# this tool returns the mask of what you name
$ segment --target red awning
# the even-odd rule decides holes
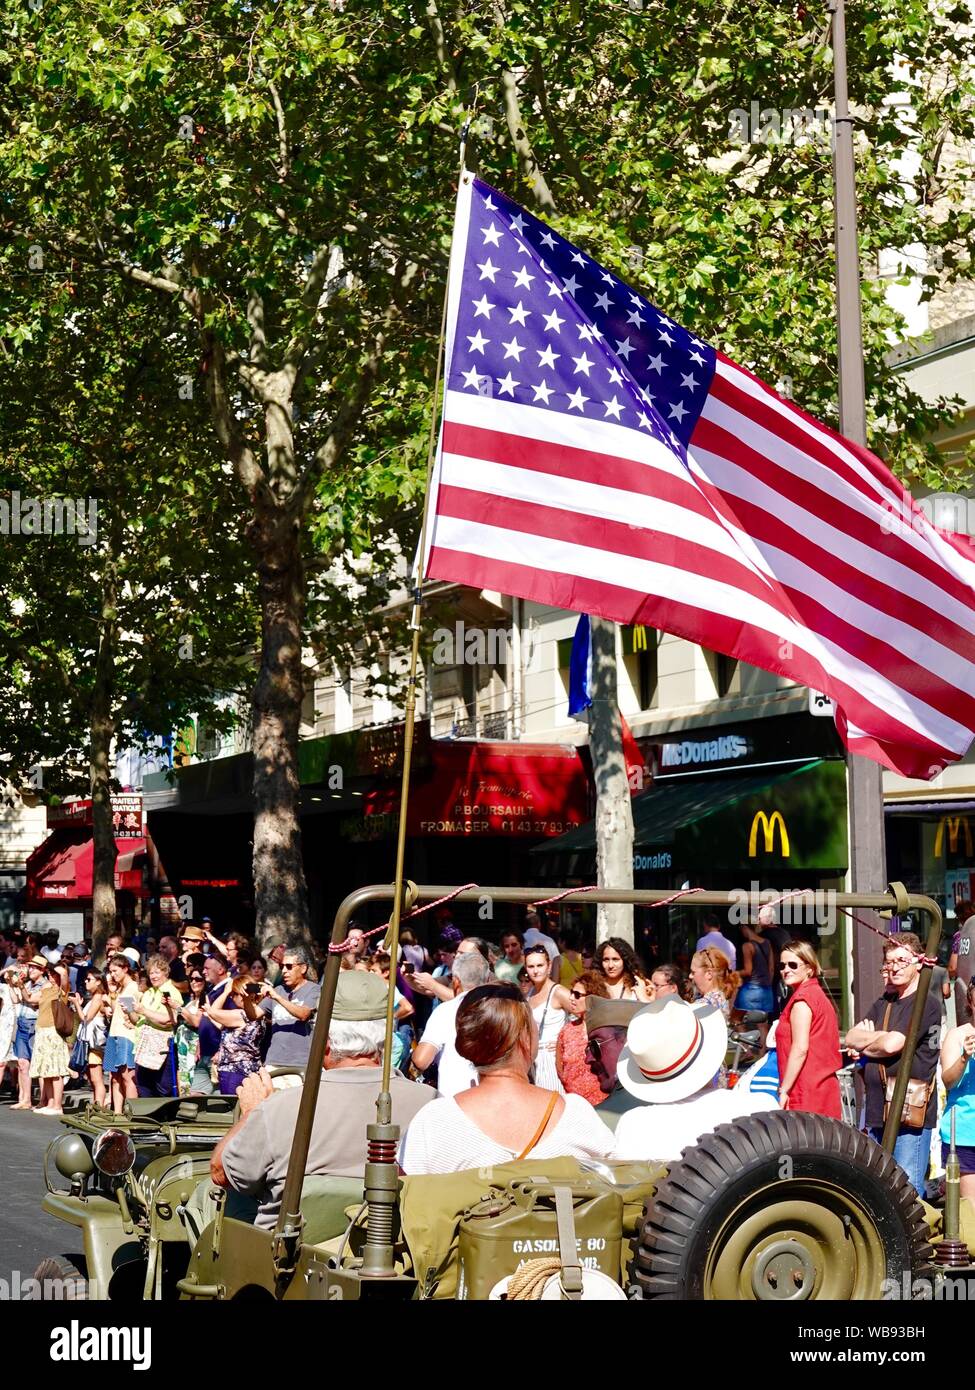
[[[35,907],[45,903],[91,898],[93,889],[93,839],[89,837],[79,840],[76,832],[55,830],[30,857],[27,864],[27,903]],[[143,877],[140,859],[146,852],[146,840],[141,837],[115,839],[118,855],[115,868],[115,888],[139,893],[143,891]]]

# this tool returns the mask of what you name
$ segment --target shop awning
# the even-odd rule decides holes
[[[30,857],[27,863],[27,901],[32,905],[91,898],[93,889],[93,839],[89,836],[78,840],[76,832],[55,830]],[[142,837],[118,837],[116,843],[118,856],[115,867],[115,889],[140,893],[143,888],[142,860],[146,852],[146,840]]]
[[[634,847],[665,846],[673,844],[676,833],[737,803],[774,787],[817,766],[821,760],[811,760],[801,765],[771,776],[766,773],[716,775],[712,777],[678,776],[657,780],[652,788],[633,798]],[[595,851],[595,821],[589,821],[584,825],[534,848],[531,855],[575,854]]]

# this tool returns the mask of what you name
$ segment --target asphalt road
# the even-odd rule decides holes
[[[0,1199],[0,1279],[10,1282],[13,1270],[19,1270],[21,1282],[31,1277],[41,1260],[49,1256],[80,1255],[82,1248],[80,1230],[43,1213],[41,1205],[45,1190],[41,1165],[47,1144],[63,1130],[58,1119],[10,1109],[10,1101],[5,1097],[0,1104],[0,1179],[3,1195]]]

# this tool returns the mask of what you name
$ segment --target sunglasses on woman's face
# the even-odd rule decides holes
[[[576,990],[572,988],[569,992],[571,997],[575,999],[584,999],[587,997],[585,991]]]

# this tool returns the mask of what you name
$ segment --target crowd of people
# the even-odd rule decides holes
[[[549,931],[536,912],[495,942],[460,932],[445,907],[437,916],[429,949],[407,928],[394,962],[375,933],[353,924],[345,944],[325,1073],[335,1072],[335,1105],[374,1097],[388,996],[393,989],[395,1090],[410,1118],[400,1159],[405,1172],[447,1171],[531,1153],[674,1159],[691,1137],[734,1115],[772,1106],[841,1118],[839,1072],[844,1053],[862,1069],[865,1099],[861,1126],[880,1141],[919,980],[924,951],[916,935],[902,931],[885,941],[881,991],[866,1016],[842,1036],[814,946],[775,926],[765,910],[732,941],[712,918],[685,962],[658,962],[649,970],[628,942],[614,937],[590,948],[571,932]],[[279,942],[262,955],[244,933],[217,936],[206,919],[158,941],[111,936],[99,965],[86,944],[61,948],[53,937],[0,935],[0,1065],[21,1109],[49,1115],[62,1112],[65,1084],[90,1086],[94,1103],[119,1111],[134,1097],[219,1093],[241,1098],[242,1120],[228,1138],[220,1173],[250,1191],[242,1126],[272,1092],[267,1066],[301,1069],[307,1060],[325,958]],[[939,990],[928,998],[894,1156],[923,1195],[939,1108],[943,1141],[954,1113],[965,1195],[975,1199],[975,1028],[968,1020],[946,1030]],[[754,1009],[776,1020],[767,1042],[774,1053],[778,1084],[750,1097],[730,1090],[725,1057],[732,1012]],[[335,1160],[333,1138],[324,1144],[326,1171]],[[938,1107],[938,1066],[948,1101]],[[968,1017],[975,1002],[975,985],[968,991]]]
[[[0,1063],[4,1084],[17,1090],[13,1108],[48,1115],[62,1113],[65,1085],[80,1084],[90,1087],[94,1104],[120,1112],[131,1098],[212,1093],[235,1095],[243,1080],[265,1064],[302,1067],[306,1060],[319,993],[314,962],[305,951],[279,944],[262,957],[248,936],[233,931],[221,940],[206,923],[185,925],[179,934],[128,941],[121,930],[108,937],[103,963],[93,962],[90,944],[58,946],[56,933],[0,936]]]

